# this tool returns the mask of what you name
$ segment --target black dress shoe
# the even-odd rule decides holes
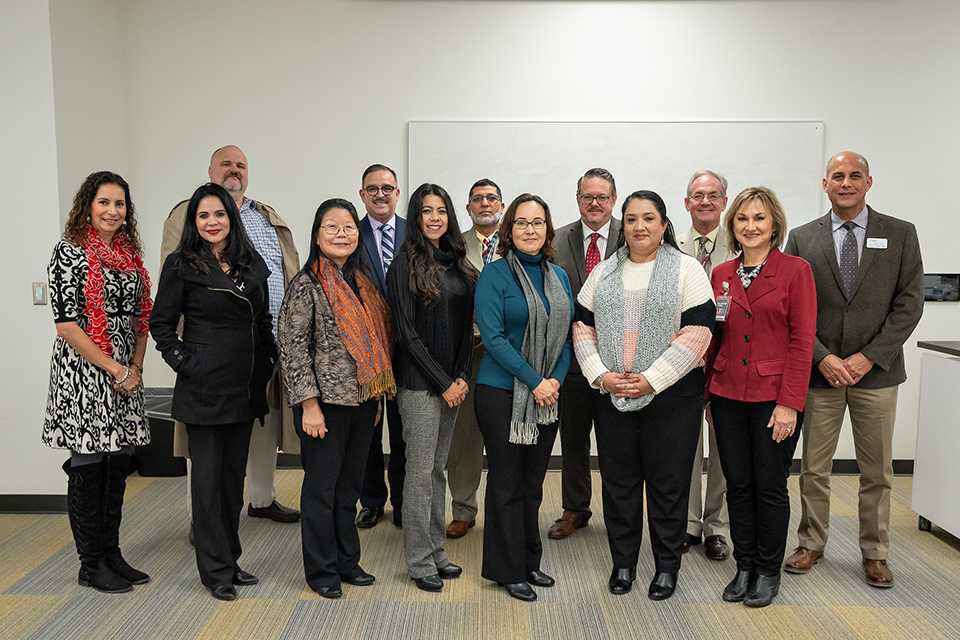
[[[636,576],[636,568],[618,568],[614,567],[609,580],[608,585],[610,592],[617,595],[627,594],[631,589]]]
[[[365,507],[360,510],[356,520],[356,526],[362,529],[371,528],[375,526],[384,515],[384,509],[381,507]]]
[[[683,546],[682,553],[685,554],[689,551],[691,547],[701,544],[702,540],[700,536],[695,536],[686,532]]]
[[[413,579],[417,587],[418,588],[425,591],[432,592],[440,591],[443,586],[443,582],[438,573],[420,578],[415,578]]]
[[[248,516],[258,518],[266,518],[281,523],[293,523],[299,521],[301,516],[300,511],[283,506],[274,500],[271,504],[265,507],[255,508],[252,504],[248,505]]]
[[[464,570],[460,566],[450,563],[445,566],[438,569],[438,575],[443,579],[449,579],[459,577]]]
[[[755,577],[754,573],[750,571],[737,571],[736,575],[730,583],[725,588],[722,595],[723,600],[730,602],[739,602],[743,600],[748,592],[751,584]]]
[[[516,599],[527,602],[531,602],[537,600],[537,595],[527,582],[523,582],[519,583],[498,583],[498,585],[503,586],[507,591],[510,596]]]
[[[338,598],[342,596],[342,591],[339,586],[335,587],[328,587],[322,586],[315,589],[316,592],[321,596],[325,598],[332,599]]]
[[[237,569],[232,579],[232,584],[239,586],[255,585],[259,582],[259,578],[256,576],[240,569]]]
[[[772,603],[773,598],[777,596],[780,582],[780,574],[774,577],[757,575],[755,580],[751,586],[743,601],[745,605],[758,608],[767,606]]]
[[[231,601],[237,599],[237,593],[235,587],[232,585],[223,585],[211,588],[211,592],[214,598],[225,601]]]
[[[678,572],[657,572],[654,577],[650,585],[648,592],[648,597],[653,600],[664,600],[672,596],[676,587]]]
[[[366,572],[361,568],[358,567],[357,573],[352,576],[341,576],[341,581],[356,586],[367,586],[372,584],[376,581],[376,577]]]
[[[554,578],[539,570],[532,570],[527,573],[527,583],[540,587],[551,587],[555,585],[555,581]]]
[[[704,542],[704,554],[709,559],[717,561],[722,561],[729,557],[729,548],[725,538],[721,535],[713,535],[707,537]]]

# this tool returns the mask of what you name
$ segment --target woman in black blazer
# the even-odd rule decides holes
[[[193,514],[197,561],[202,583],[220,600],[236,599],[235,585],[255,584],[258,578],[241,570],[237,564],[241,549],[238,531],[247,453],[253,421],[267,414],[266,386],[274,367],[276,352],[268,306],[266,280],[270,272],[245,233],[236,204],[225,188],[210,182],[197,189],[190,200],[180,243],[163,265],[150,328],[158,350],[177,374],[171,416],[186,424],[192,465]],[[176,332],[182,315],[183,321],[182,338]]]

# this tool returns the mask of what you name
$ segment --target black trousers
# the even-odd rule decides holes
[[[588,522],[592,514],[590,507],[592,495],[592,488],[590,458],[591,447],[590,434],[593,427],[595,406],[605,397],[598,391],[592,388],[579,370],[568,373],[562,385],[563,402],[560,407],[560,418],[559,431],[561,443],[562,459],[561,497],[563,509],[573,512],[584,522]]]
[[[539,510],[542,499],[544,479],[559,424],[539,425],[538,443],[534,445],[510,444],[509,439],[513,394],[512,390],[477,384],[475,392],[475,414],[487,450],[488,469],[485,499],[485,516],[483,546],[482,577],[499,583],[517,583],[526,581],[527,572],[540,569],[542,550],[539,528]]]
[[[779,443],[775,442],[767,425],[775,407],[775,402],[740,402],[711,394],[711,407],[718,450],[727,485],[727,500],[730,517],[733,552],[738,571],[751,571],[770,577],[779,575],[784,556],[790,516],[790,506],[787,482],[804,415],[798,411],[795,432]]]
[[[619,412],[607,396],[598,403],[596,414],[596,435],[602,484],[603,510],[613,564],[617,568],[633,568],[637,564],[642,537],[643,505],[644,489],[648,499],[648,526],[656,572],[674,572],[679,571],[686,528],[690,481],[700,427],[702,396],[671,397],[658,395],[643,410],[632,412]]]
[[[396,512],[402,510],[406,457],[402,423],[397,400],[384,400],[384,410],[380,420],[375,424],[368,450],[363,484],[360,500],[361,507],[384,507],[387,501],[388,489],[384,477],[384,455],[382,443],[383,423],[383,416],[386,416],[388,424],[390,449],[390,458],[387,470],[390,502]]]
[[[301,495],[301,530],[305,577],[309,586],[315,590],[321,587],[340,587],[341,577],[350,578],[359,574],[360,542],[355,522],[357,502],[363,482],[364,465],[374,427],[378,400],[370,400],[358,406],[343,406],[320,403],[327,430],[323,438],[309,436],[302,429],[303,410],[298,406],[294,408],[294,425],[301,444],[301,461],[304,472]]]
[[[186,425],[192,467],[191,482],[194,532],[197,563],[202,584],[210,588],[232,584],[233,575],[238,569],[237,562],[242,553],[238,531],[240,515],[243,505],[243,488],[248,452],[253,420],[238,423],[218,425]]]

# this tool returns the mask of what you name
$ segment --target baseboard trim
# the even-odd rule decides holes
[[[0,495],[0,513],[33,513],[38,514],[65,513],[67,509],[67,500],[65,495],[54,495],[27,494],[23,495]]]

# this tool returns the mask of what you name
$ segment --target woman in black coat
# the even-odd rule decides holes
[[[218,600],[236,599],[235,585],[255,584],[258,579],[236,565],[242,551],[238,534],[247,453],[253,421],[267,414],[266,388],[277,355],[268,306],[266,280],[270,272],[245,233],[235,202],[224,188],[211,182],[198,188],[190,200],[180,243],[163,265],[150,327],[157,349],[177,374],[171,416],[186,424],[192,465],[193,520],[198,568],[202,582]],[[182,338],[176,333],[181,316],[183,320]]]

